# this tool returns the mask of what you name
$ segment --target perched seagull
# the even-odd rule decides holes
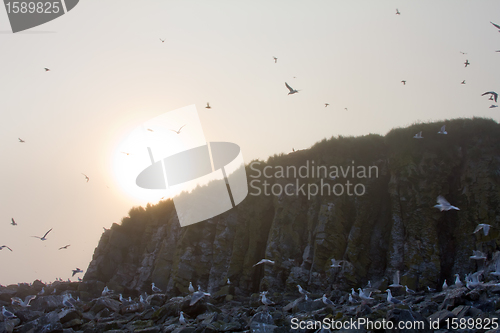
[[[66,307],[73,307],[74,309],[74,304],[69,301],[70,299],[70,298],[66,293],[63,297],[63,299],[62,304]]]
[[[122,301],[122,303],[126,301],[127,300],[123,298],[122,294],[119,294],[119,299],[121,303]]]
[[[339,268],[342,266],[339,264],[343,262],[343,260],[340,260],[338,261],[334,259],[331,259],[331,261],[332,263],[330,267],[335,268]]]
[[[486,92],[481,95],[482,96],[489,94],[491,95],[490,98],[490,99],[495,101],[496,103],[497,101],[498,95],[497,93],[493,91],[488,91],[490,92]],[[492,97],[494,98],[491,98]]]
[[[176,134],[180,134],[181,129],[185,126],[186,126],[186,124],[182,126],[181,126],[178,131],[172,130],[170,130],[176,133]]]
[[[252,266],[254,267],[261,264],[269,264],[274,265],[275,263],[275,262],[268,259],[263,259],[261,260],[257,263]]]
[[[290,90],[289,91],[288,95],[298,93],[299,91],[294,89],[291,87],[285,82],[286,87]]]
[[[373,300],[373,299],[371,296],[370,298],[371,292],[367,295],[363,289],[359,288],[358,289],[359,293],[359,297],[364,300]]]
[[[114,291],[110,290],[107,286],[105,286],[101,294],[103,296],[105,296],[112,293]]]
[[[489,232],[491,225],[487,224],[478,224],[478,225],[475,229],[473,233],[476,233],[482,229],[485,237],[486,236],[487,236]]]
[[[460,83],[462,84],[466,84],[465,80],[464,80]]]
[[[45,241],[46,239],[47,234],[53,229],[51,228],[50,230],[45,233],[43,237],[33,236],[32,237],[38,238],[42,241]]]
[[[18,138],[19,142],[21,143],[25,143],[25,141],[20,138]]]
[[[87,182],[89,182],[89,178],[86,174],[82,173],[82,175],[84,175]]]
[[[67,245],[66,245],[62,247],[59,248],[59,250],[64,249],[69,249],[67,248],[71,245],[69,244]]]
[[[400,285],[400,274],[399,270],[397,270],[394,275],[393,278],[393,284],[389,285],[389,287],[402,287],[402,285]]]
[[[184,316],[184,314],[181,310],[180,314],[179,321],[182,325],[186,325],[188,324]]]
[[[437,205],[434,205],[434,207],[440,209],[440,211],[448,211],[452,209],[459,210],[461,209],[451,205],[444,197],[440,195],[440,196],[437,197]]]
[[[327,103],[325,103],[325,107],[328,107],[330,105]]]
[[[400,13],[398,9],[396,7],[396,13],[394,14],[399,15],[400,15]]]
[[[30,302],[36,298],[38,296],[34,295],[29,295],[25,297],[24,301],[23,302],[20,298],[16,297],[11,298],[12,302],[12,304],[16,303],[21,306],[24,307],[31,307]]]
[[[406,293],[412,294],[416,293],[414,292],[416,291],[409,289],[407,285],[404,286],[405,288]]]
[[[50,69],[48,68],[44,68],[46,72],[50,71]]]
[[[13,313],[7,310],[6,310],[5,306],[2,306],[2,313],[4,317],[4,318],[9,319],[17,318]]]
[[[265,295],[266,295],[267,292],[262,292],[261,295],[261,301],[265,306],[266,304],[266,306],[275,304],[275,303],[267,299]]]
[[[391,291],[390,289],[386,289],[387,294],[388,293],[387,297],[387,301],[394,304],[398,304],[402,302],[401,301],[392,296]]]
[[[445,129],[445,125],[443,125],[438,133],[438,134],[442,134],[446,135],[447,133]]]
[[[430,292],[435,292],[436,290],[437,289],[431,288],[428,286],[427,285],[427,290]]]
[[[418,139],[422,139],[423,138],[422,135],[422,131],[418,132],[420,133],[415,134],[413,138]]]
[[[274,56],[273,55],[274,62],[277,63],[278,58]]]
[[[459,274],[455,274],[455,287],[457,287],[458,288],[463,286],[463,284],[461,280],[460,281],[460,277]]]
[[[349,295],[349,302],[352,303],[356,303],[356,301],[354,300],[352,295],[350,293]]]
[[[160,288],[156,287],[154,281],[152,284],[152,289],[153,293],[161,293],[162,291]]]
[[[493,105],[493,104],[488,108],[495,108],[499,106],[497,105]]]
[[[466,60],[465,64],[464,62],[465,66],[466,67],[471,64],[467,61],[469,60]]]
[[[190,281],[189,286],[188,288],[189,292],[194,293],[195,290],[192,284],[192,281],[191,283]]]
[[[231,283],[229,278],[227,278],[227,284],[230,285]]]
[[[473,254],[474,255],[470,256],[470,259],[478,260],[482,260],[487,258],[485,254],[482,252],[478,250],[473,250]]]
[[[334,304],[331,300],[326,297],[326,295],[325,293],[322,297],[322,300],[325,305],[334,305]]]
[[[405,80],[400,81],[404,84],[402,85],[406,85],[406,80]]]
[[[44,287],[42,287],[42,290],[37,294],[39,295],[43,295],[45,292]]]
[[[351,288],[351,294],[352,296],[356,297],[359,295],[355,292],[354,288]]]
[[[210,107],[209,102],[207,102],[207,106],[204,108],[211,109],[211,105]]]
[[[303,294],[301,295],[310,294],[310,292],[309,292],[304,289],[299,285],[297,285],[299,293]]]
[[[442,287],[442,290],[446,290],[448,287],[446,279],[445,278],[445,282],[444,280]]]
[[[159,38],[163,44],[164,41],[165,43],[165,39],[161,40],[163,39]]]
[[[82,270],[78,268],[75,269],[71,271],[73,272],[72,277],[76,274],[79,273],[83,273],[83,270]]]
[[[14,219],[15,218],[11,218],[11,225],[16,226],[17,224]]]
[[[498,25],[490,21],[490,23],[498,29],[499,29],[499,33],[500,31],[500,25]]]

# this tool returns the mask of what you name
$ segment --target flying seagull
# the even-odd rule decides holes
[[[340,260],[338,261],[334,259],[331,259],[331,261],[332,263],[330,267],[335,268],[339,268],[342,266],[339,264],[343,262],[343,260]]]
[[[348,111],[348,108],[343,108],[347,111]]]
[[[17,224],[14,219],[15,218],[11,218],[11,225],[16,226]]]
[[[473,250],[473,255],[469,257],[471,258],[469,259],[482,260],[487,258],[485,254],[482,252],[478,250]]]
[[[275,262],[267,259],[263,259],[261,260],[257,263],[252,266],[254,267],[261,264],[271,264],[271,265],[275,264]]]
[[[51,228],[50,230],[45,233],[43,237],[33,236],[32,237],[38,238],[42,241],[45,241],[46,239],[47,234],[53,229]]]
[[[120,152],[128,156],[131,154],[127,152],[122,152],[124,151]]]
[[[330,105],[327,103],[325,103],[325,107],[328,107]]]
[[[274,56],[273,57],[273,58],[275,62],[276,64],[278,59],[278,58]]]
[[[465,66],[466,67],[471,64],[467,61],[469,60],[466,60],[465,64],[464,62]]]
[[[447,133],[445,129],[445,125],[443,125],[438,133],[438,134],[442,134],[446,135]]]
[[[443,196],[439,195],[437,198],[437,205],[434,205],[434,207],[440,209],[440,211],[448,211],[453,209],[457,210],[461,210],[460,209],[456,207],[451,205]]]
[[[172,130],[170,130],[176,133],[176,134],[180,134],[181,129],[185,126],[186,126],[186,124],[182,126],[181,126],[178,131]]]
[[[389,287],[402,287],[402,285],[400,285],[400,274],[399,270],[397,270],[394,275],[393,278],[393,284],[389,285]]]
[[[490,21],[490,23],[498,29],[499,29],[499,33],[500,31],[500,25],[498,25]]]
[[[89,178],[86,174],[82,173],[82,175],[84,175],[87,182],[89,181]]]
[[[402,85],[406,85],[406,80],[405,80],[400,81],[404,84]]]
[[[286,87],[290,90],[289,91],[288,95],[298,93],[299,91],[294,89],[291,87],[285,82]]]
[[[398,9],[396,7],[396,13],[394,14],[399,15],[400,15],[400,13]]]
[[[484,237],[485,236],[487,236],[489,232],[491,225],[487,224],[478,224],[478,225],[475,229],[473,233],[477,233],[478,231],[483,230]]]
[[[0,250],[4,249],[2,248],[6,248],[9,249],[12,253],[12,249],[9,247],[5,245],[1,245],[3,246],[0,246]]]
[[[159,38],[163,44],[164,41],[165,43],[165,39],[161,40],[163,39]]]
[[[460,52],[460,53],[466,55],[464,54],[468,54],[461,51]]]
[[[73,272],[72,277],[76,274],[78,273],[82,273],[84,271],[78,268],[75,269],[71,271]]]
[[[460,83],[462,84],[466,84],[465,80],[464,80]]]
[[[207,102],[207,106],[204,108],[211,109],[211,105],[210,107],[209,102]]]
[[[495,108],[499,106],[497,105],[493,105],[493,104],[488,108]]]
[[[415,134],[413,138],[418,139],[422,139],[423,138],[422,135],[422,131],[418,132],[420,133]]]
[[[44,68],[46,72],[50,71],[50,69],[48,68]]]
[[[151,132],[155,132],[151,129],[150,128],[146,129]]]
[[[20,138],[18,138],[18,139],[20,143],[24,143],[25,141]]]
[[[62,247],[59,248],[59,250],[64,249],[69,249],[67,248],[71,245],[69,244],[67,245],[66,245]]]
[[[21,306],[24,307],[31,307],[30,302],[36,298],[36,295],[29,295],[27,296],[26,296],[24,301],[23,301],[18,297],[12,297],[11,300],[12,304],[16,303]]]
[[[496,102],[497,102],[498,94],[496,92],[492,91],[488,92],[486,92],[481,95],[482,96],[489,94],[491,95],[490,98],[490,100],[492,96],[494,98],[492,99]]]

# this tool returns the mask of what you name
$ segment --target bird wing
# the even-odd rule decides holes
[[[443,196],[439,195],[437,198],[437,203],[443,206],[450,206],[450,204]]]
[[[178,132],[180,132],[182,128],[186,126],[188,124],[184,124],[184,125],[180,127]]]
[[[4,247],[10,250],[11,251],[13,250],[9,247],[4,245],[3,247]]]
[[[290,92],[293,92],[295,90],[292,88],[285,82],[286,87],[288,88]]]
[[[483,228],[483,224],[479,224],[475,229],[473,233],[477,233],[479,231]]]
[[[500,29],[500,25],[498,25],[490,21],[491,24],[497,28]]]
[[[441,128],[441,132],[444,132],[445,130],[445,126],[444,124]]]
[[[52,228],[48,231],[47,231],[43,237],[44,239],[46,237],[48,233],[52,230]]]

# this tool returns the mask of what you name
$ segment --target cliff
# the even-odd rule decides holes
[[[494,251],[499,250],[500,200],[500,125],[490,119],[451,119],[440,123],[415,124],[405,128],[394,129],[384,136],[340,137],[321,141],[309,149],[271,157],[266,162],[254,161],[246,167],[250,195],[239,205],[224,214],[181,229],[172,200],[132,209],[124,219],[103,234],[83,280],[88,283],[103,282],[118,292],[149,291],[151,282],[172,295],[186,293],[190,282],[212,292],[247,295],[260,290],[295,291],[298,283],[310,291],[363,286],[370,280],[384,284],[391,281],[395,270],[401,271],[401,283],[415,289],[440,286],[446,278],[450,284],[455,273],[463,274],[485,268],[486,262],[469,259],[473,250],[481,250],[491,258]],[[461,210],[441,211],[433,207],[439,194]],[[493,226],[488,236],[473,232],[478,223],[487,223]],[[330,268],[332,258],[345,261],[340,268]],[[274,260],[274,265],[253,265],[263,258]],[[446,123],[447,135],[436,133]],[[412,138],[422,130],[423,139]],[[265,195],[264,190],[273,191],[278,195]],[[313,195],[315,190],[322,188],[325,192]],[[279,189],[287,189],[287,194],[279,194]],[[306,169],[311,173],[304,178]],[[227,277],[232,284],[227,286]]]

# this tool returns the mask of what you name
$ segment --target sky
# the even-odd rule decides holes
[[[5,9],[0,8],[0,154],[2,161],[0,176],[0,243],[13,249],[0,251],[0,284],[68,279],[76,267],[86,270],[105,227],[120,222],[132,207],[157,202],[163,194],[145,195],[126,186],[120,175],[134,156],[123,154],[124,144],[139,126],[167,112],[195,105],[206,141],[232,141],[240,146],[245,162],[308,147],[325,138],[386,133],[392,129],[423,121],[436,121],[460,117],[487,117],[499,121],[500,109],[490,109],[491,102],[482,93],[500,88],[500,33],[489,21],[500,24],[500,1],[404,1],[297,1],[293,0],[217,1],[190,0],[164,1],[82,0],[74,9],[57,19],[13,35]],[[300,92],[289,96],[285,82]],[[52,228],[45,242],[30,236],[41,236]],[[10,225],[11,217],[17,221],[17,226]],[[69,243],[68,249],[57,250]]]

